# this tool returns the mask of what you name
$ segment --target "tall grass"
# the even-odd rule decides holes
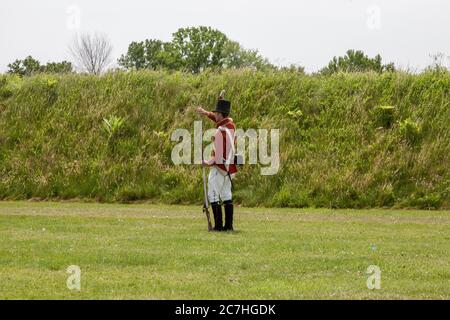
[[[206,72],[199,75],[159,72],[110,73],[100,77],[84,75],[42,75],[26,78],[0,75],[0,199],[64,199],[79,198],[103,201],[126,201],[145,200],[167,203],[201,203],[201,170],[193,166],[175,166],[169,157],[175,142],[170,142],[170,134],[177,128],[193,129],[193,121],[198,118],[193,108],[200,104],[212,108],[221,89],[225,89],[233,107],[232,115],[239,128],[280,128],[281,169],[275,176],[261,176],[259,167],[248,165],[242,168],[234,184],[236,201],[248,206],[313,207],[406,207],[429,208],[449,207],[450,181],[450,74],[443,71],[431,71],[416,75],[398,72],[380,74],[372,73],[336,74],[332,76],[302,75],[292,72],[261,73],[250,71],[228,71],[219,73]],[[120,119],[121,124],[114,127],[114,134],[105,129],[105,120]]]

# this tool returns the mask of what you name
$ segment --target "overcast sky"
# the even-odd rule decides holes
[[[450,1],[446,0],[281,0],[272,1],[260,0],[226,0],[221,1],[207,0],[123,0],[0,0],[0,71],[5,72],[8,62],[31,55],[44,63],[49,61],[70,60],[67,47],[76,32],[100,32],[108,35],[114,47],[114,59],[125,53],[130,42],[153,38],[169,41],[172,33],[181,27],[205,25],[219,29],[230,38],[239,42],[246,48],[258,49],[261,54],[277,65],[299,64],[306,67],[306,71],[314,71],[325,65],[334,55],[343,55],[348,48],[361,49],[371,56],[380,53],[385,62],[394,62],[399,66],[420,69],[430,64],[430,54],[445,53],[445,64],[450,66]]]

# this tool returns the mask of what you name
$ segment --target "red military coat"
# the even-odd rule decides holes
[[[232,119],[228,117],[216,123],[215,117],[213,112],[209,112],[207,115],[208,118],[215,122],[217,130],[214,136],[214,146],[210,163],[214,165],[223,171],[233,174],[237,172],[237,167],[234,161],[234,151],[236,143],[235,133],[236,127]]]

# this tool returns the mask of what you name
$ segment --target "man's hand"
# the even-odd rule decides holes
[[[207,111],[203,108],[199,106],[198,108],[197,106],[196,112],[202,115],[207,115],[208,113],[208,111]]]
[[[202,160],[202,166],[212,166],[213,164],[212,160],[206,161],[207,160]]]

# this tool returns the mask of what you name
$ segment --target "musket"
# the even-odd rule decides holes
[[[208,225],[208,231],[210,231],[212,230],[212,226],[211,221],[209,209],[209,203],[207,195],[206,176],[205,171],[205,167],[202,163],[203,177],[203,182],[204,196],[203,211],[205,214],[207,219]]]

